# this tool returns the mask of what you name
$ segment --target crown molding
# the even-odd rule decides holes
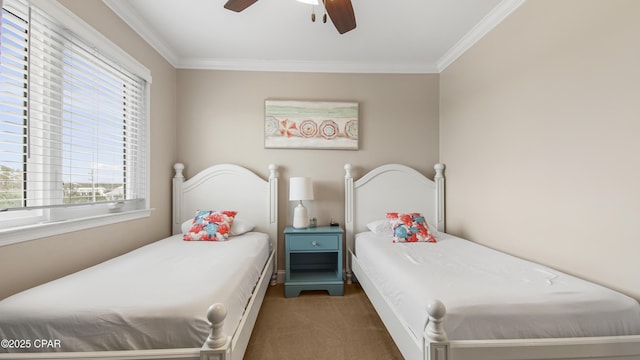
[[[439,73],[436,65],[416,63],[373,63],[353,62],[311,61],[267,60],[243,59],[202,59],[188,58],[179,62],[176,67],[180,69],[232,70],[247,71],[301,72],[336,73],[386,73],[409,74],[414,73],[418,74]]]
[[[175,68],[178,61],[178,57],[164,41],[156,35],[152,28],[148,25],[144,19],[140,17],[130,4],[126,1],[114,0],[102,0],[104,4],[108,7],[139,35],[164,58]]]
[[[443,71],[476,43],[505,19],[514,11],[523,4],[527,0],[504,0],[477,24],[459,41],[438,60],[437,65],[438,73]]]

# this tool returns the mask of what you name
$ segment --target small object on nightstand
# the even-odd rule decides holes
[[[332,218],[330,221],[330,226],[334,227],[338,227],[339,225],[339,223],[335,221]]]
[[[310,219],[309,227],[313,228],[317,227],[317,219],[315,217]]]

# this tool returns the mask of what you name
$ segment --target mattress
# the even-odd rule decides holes
[[[441,300],[448,310],[443,326],[450,340],[582,337],[591,336],[640,335],[640,306],[636,300],[605,287],[580,279],[544,266],[502,253],[466,240],[445,234],[440,234],[437,243],[393,243],[389,234],[366,232],[356,235],[355,249],[359,263],[409,329],[417,338],[421,338],[428,320],[426,306],[432,298]]]
[[[201,347],[210,331],[206,313],[210,305],[217,302],[224,303],[228,309],[224,327],[228,335],[233,335],[270,253],[268,234],[250,232],[223,242],[199,241],[183,241],[180,234],[158,241],[92,267],[19,293],[0,301],[0,339],[30,339],[30,345],[22,348],[1,347],[0,352],[77,351],[128,350]],[[43,344],[41,338],[50,341]]]

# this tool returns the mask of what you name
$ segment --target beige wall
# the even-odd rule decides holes
[[[640,225],[640,105],[640,2],[633,0],[536,0],[527,2],[440,75],[440,156],[447,166],[447,230],[487,245],[605,284],[640,299]]]
[[[318,218],[318,224],[327,224],[332,217],[344,223],[343,165],[350,161],[356,168],[356,177],[376,166],[390,162],[400,162],[412,166],[427,175],[434,176],[432,166],[438,159],[438,75],[403,75],[333,74],[178,70],[178,160],[185,163],[187,178],[210,165],[223,162],[237,163],[245,166],[264,177],[268,175],[267,165],[272,162],[281,166],[279,222],[281,226],[292,224],[291,210],[294,206],[288,200],[288,178],[292,176],[311,176],[314,182],[315,200],[310,203],[310,216]],[[359,103],[360,151],[264,149],[264,99],[329,100],[354,101]],[[285,268],[280,247],[279,269]]]
[[[176,98],[175,94],[176,82],[176,70],[104,5],[100,0],[65,0],[60,2],[152,71],[153,81],[151,88],[151,150],[152,154],[151,175],[151,207],[155,209],[149,218],[17,244],[0,247],[0,273],[3,279],[0,285],[0,299],[18,291],[86,267],[115,256],[142,245],[169,235],[170,231],[171,184],[172,168],[176,152]]]

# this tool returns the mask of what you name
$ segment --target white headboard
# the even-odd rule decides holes
[[[256,231],[268,233],[273,249],[277,249],[278,233],[277,211],[278,207],[278,182],[277,165],[269,165],[269,177],[266,181],[251,171],[241,166],[230,164],[218,164],[205,169],[186,181],[183,174],[184,165],[180,163],[174,164],[175,174],[173,181],[173,218],[172,229],[174,234],[181,233],[181,223],[195,216],[197,210],[233,210],[238,211],[237,217],[248,220],[256,225]]]
[[[345,221],[346,241],[348,249],[353,250],[353,242],[355,234],[366,230],[366,224],[374,220],[385,219],[385,212],[420,212],[426,217],[427,221],[441,231],[445,231],[444,185],[443,164],[438,163],[433,167],[436,171],[434,180],[429,179],[417,171],[404,165],[396,164],[383,165],[374,169],[355,181],[352,174],[353,167],[349,164],[345,164]]]

